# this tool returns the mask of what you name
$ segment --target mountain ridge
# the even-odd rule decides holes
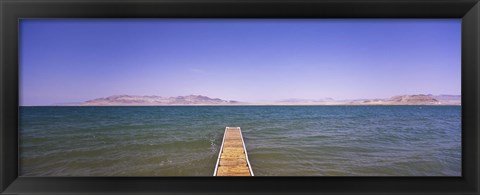
[[[149,105],[153,106],[158,105],[461,105],[461,95],[443,95],[421,94],[416,94],[414,95],[400,95],[387,98],[364,99],[350,100],[335,100],[331,98],[315,99],[304,99],[294,98],[277,101],[265,102],[244,102],[233,100],[225,100],[218,98],[211,98],[207,96],[199,95],[194,95],[170,97],[165,97],[153,95],[146,96],[130,95],[116,95],[89,100],[73,105],[82,106],[136,106]]]
[[[194,95],[171,97],[165,97],[152,95],[148,96],[124,95],[115,95],[106,97],[90,100],[80,103],[80,105],[92,106],[93,105],[193,105],[202,104],[209,105],[228,104],[232,104],[239,103],[236,101],[224,100],[217,98],[211,98],[206,96],[198,95]]]

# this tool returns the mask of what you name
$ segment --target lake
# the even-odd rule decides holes
[[[20,107],[19,133],[20,137],[20,175],[25,176],[209,176],[213,174],[224,132],[226,126],[241,127],[249,158],[255,176],[461,176],[461,106],[149,106],[87,107],[53,106],[51,107]]]

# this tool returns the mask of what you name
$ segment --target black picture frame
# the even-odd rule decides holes
[[[147,193],[180,194],[200,193],[207,194],[302,194],[466,194],[480,194],[479,165],[480,119],[479,115],[480,35],[480,4],[478,0],[298,0],[244,0],[240,1],[228,0],[90,0],[0,0],[0,63],[0,191],[5,194],[27,194],[36,193],[40,194],[69,193],[78,194],[113,193]],[[18,177],[18,170],[18,54],[18,21],[22,18],[462,18],[462,26],[462,177],[73,177]]]

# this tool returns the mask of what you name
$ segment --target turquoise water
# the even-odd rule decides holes
[[[253,172],[257,176],[461,176],[461,106],[159,106],[157,107],[20,107],[20,174],[24,176],[212,176],[226,126],[237,126],[241,127]]]

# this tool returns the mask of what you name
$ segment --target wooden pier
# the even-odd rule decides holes
[[[240,127],[226,127],[222,143],[214,172],[214,176],[254,176],[249,162],[248,157],[243,138]]]

